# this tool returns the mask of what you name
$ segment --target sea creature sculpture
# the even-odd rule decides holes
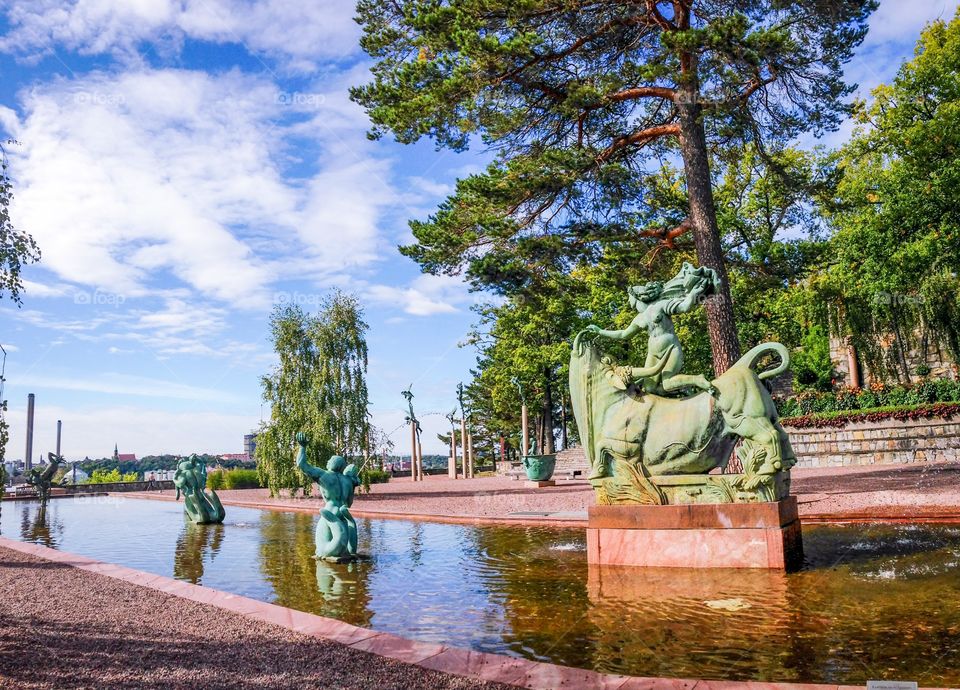
[[[46,505],[49,499],[50,491],[53,486],[60,486],[66,483],[66,480],[62,478],[59,482],[54,479],[60,465],[63,461],[63,457],[50,452],[48,455],[48,464],[38,467],[31,468],[25,477],[27,483],[35,488],[37,492],[38,498],[42,506]]]
[[[225,517],[225,511],[214,489],[206,490],[206,465],[195,453],[178,464],[174,477],[174,484],[176,488],[176,497],[178,501],[182,492],[184,499],[184,509],[186,514],[193,523],[201,524],[222,523]]]

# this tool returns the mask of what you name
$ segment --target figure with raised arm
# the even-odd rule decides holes
[[[602,337],[618,340],[629,340],[645,330],[649,336],[645,367],[622,367],[617,369],[619,378],[615,385],[624,389],[632,383],[649,393],[668,394],[690,387],[712,392],[712,385],[704,376],[680,374],[683,364],[683,353],[671,319],[673,315],[687,312],[719,287],[716,272],[708,268],[695,268],[685,262],[678,275],[664,284],[656,281],[628,288],[629,303],[638,313],[628,327],[622,330],[605,330],[593,325],[587,327],[588,331]]]
[[[296,438],[299,448],[296,459],[296,464],[299,469],[317,482],[325,503],[320,512],[320,518],[316,530],[316,557],[338,560],[357,556],[357,532],[356,523],[349,510],[354,498],[355,487],[359,485],[358,470],[354,464],[350,464],[341,456],[335,455],[330,458],[325,469],[308,462],[306,450],[308,443],[306,434],[298,431]]]

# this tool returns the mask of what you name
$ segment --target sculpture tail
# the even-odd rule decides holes
[[[790,359],[789,352],[785,346],[780,343],[774,342],[768,342],[756,346],[741,357],[733,366],[738,367],[742,366],[752,370],[756,362],[761,356],[768,354],[775,354],[779,357],[780,362],[777,366],[756,372],[759,379],[763,380],[774,377],[782,373],[788,369],[790,364]]]

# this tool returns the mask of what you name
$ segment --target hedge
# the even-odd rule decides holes
[[[904,411],[938,403],[960,403],[960,381],[941,379],[939,380],[925,380],[909,386],[899,385],[889,386],[882,384],[872,384],[869,388],[857,389],[845,389],[834,392],[805,392],[776,402],[782,418],[798,418],[819,413],[841,413],[864,412],[877,413],[881,410],[888,408]]]
[[[939,418],[948,419],[960,414],[960,403],[937,403],[929,405],[890,407],[881,407],[868,410],[818,413],[781,419],[782,426],[798,429],[813,428],[842,427],[850,423],[861,422],[878,422],[891,419],[902,421],[921,419]]]

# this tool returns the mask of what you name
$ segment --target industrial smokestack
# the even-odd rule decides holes
[[[28,394],[27,415],[26,441],[25,458],[25,470],[29,471],[32,467],[33,437],[34,417],[35,395],[32,393]]]

